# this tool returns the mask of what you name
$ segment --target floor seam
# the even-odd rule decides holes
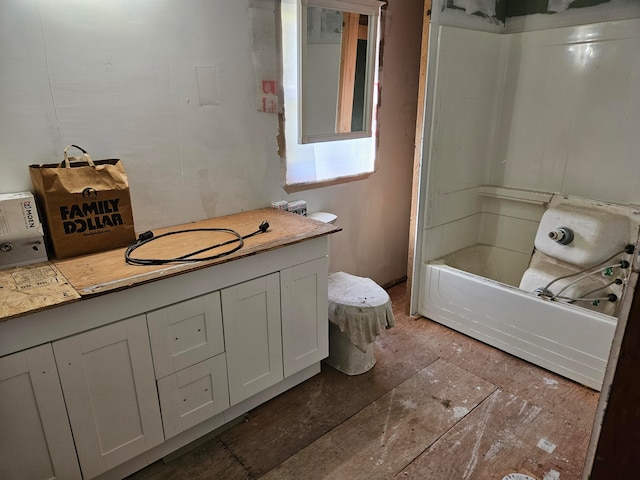
[[[223,447],[229,454],[241,467],[246,473],[248,478],[252,479],[256,479],[262,475],[256,476],[252,475],[250,471],[240,457],[237,455],[235,453],[231,447],[219,437],[217,437]]]
[[[495,388],[484,398],[475,406],[470,410],[463,416],[461,417],[429,444],[415,457],[409,462],[396,472],[395,472],[394,476],[398,475],[407,468],[419,458],[426,453],[433,447],[446,435],[451,431],[461,422],[473,412],[486,402],[489,398],[493,396],[497,391],[501,391],[501,389],[494,385]]]
[[[431,366],[439,360],[447,361],[438,356],[435,360],[408,376],[403,380],[371,401],[371,402],[359,409],[325,432],[321,435],[294,452],[291,456],[279,463],[257,477],[250,477],[257,479],[267,474],[291,458],[332,432],[346,422],[350,420],[365,409],[382,398],[386,395],[392,392],[401,385],[418,374],[425,369]],[[243,464],[243,468],[245,468]]]

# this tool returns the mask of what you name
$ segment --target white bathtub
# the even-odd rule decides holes
[[[523,359],[597,390],[601,389],[621,306],[631,299],[639,267],[637,252],[634,256],[621,253],[629,245],[639,245],[640,213],[636,207],[610,204],[583,198],[494,186],[481,186],[450,193],[434,200],[424,235],[418,295],[417,313]],[[547,233],[562,225],[576,233],[572,241],[558,245]],[[633,265],[633,269],[615,267],[606,272],[598,270],[599,262],[617,263],[622,257]],[[540,286],[558,296],[552,300],[533,294]],[[616,297],[612,303],[607,300],[609,293]]]
[[[543,299],[512,286],[458,269],[446,264],[424,263],[421,269],[420,314],[449,327],[523,359],[597,390],[601,388],[617,321],[614,317],[567,304]],[[500,250],[489,247],[493,265],[496,256],[501,256]],[[465,252],[458,252],[458,257],[465,256]],[[477,257],[477,250],[470,254]]]

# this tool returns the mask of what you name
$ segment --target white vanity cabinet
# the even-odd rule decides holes
[[[50,344],[46,344],[0,358],[0,477],[4,480],[22,480],[26,479],[39,480],[73,480],[82,478],[80,472],[52,349]]]
[[[53,342],[53,348],[78,456],[84,479],[92,478],[160,444],[164,440],[145,315],[140,315]]]
[[[169,439],[221,413],[229,407],[229,393],[227,379],[227,367],[225,354],[221,354],[198,363],[158,380],[158,392],[160,400],[165,437]]]
[[[319,362],[328,355],[327,288],[327,257],[292,267],[148,313],[147,318],[163,419],[165,437],[169,438],[280,382],[285,378]]]
[[[327,283],[328,279],[327,236],[340,228],[269,208],[200,222],[203,227],[233,226],[248,231],[265,218],[272,224],[267,234],[250,238],[237,257],[209,264],[158,266],[139,268],[124,264],[121,251],[110,251],[54,263],[59,272],[55,283],[43,283],[45,291],[16,290],[11,303],[18,313],[0,318],[0,479],[120,479],[198,439],[320,372],[320,361],[328,355]],[[65,291],[56,296],[58,303],[46,304],[51,290],[59,285],[72,285],[79,296],[65,300]],[[0,277],[1,294],[6,295],[8,283]],[[24,311],[25,299],[40,307]],[[23,275],[38,273],[24,270]]]
[[[288,268],[267,276],[262,277],[225,289],[221,291],[224,331],[229,379],[230,404],[234,405],[321,361],[328,356],[328,300],[327,295],[328,259],[324,257]]]

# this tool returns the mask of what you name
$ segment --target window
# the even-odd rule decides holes
[[[300,118],[301,114],[299,72],[301,59],[298,34],[301,21],[301,0],[283,0],[281,4],[284,108],[284,124],[285,150],[282,154],[286,164],[286,186],[291,187],[322,183],[353,177],[357,178],[374,172],[376,153],[376,123],[375,106],[377,102],[377,55],[373,55],[374,66],[373,71],[373,102],[371,128],[372,135],[362,138],[350,138],[309,143],[301,143]],[[377,26],[377,13],[374,17]],[[375,29],[376,39],[377,46],[377,29]]]

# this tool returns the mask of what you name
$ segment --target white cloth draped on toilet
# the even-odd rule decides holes
[[[391,303],[387,293],[372,280],[368,278],[357,277],[343,272],[338,272],[329,276],[329,320],[340,328],[340,329],[358,349],[364,352],[381,332],[383,328],[392,328],[395,324]]]

